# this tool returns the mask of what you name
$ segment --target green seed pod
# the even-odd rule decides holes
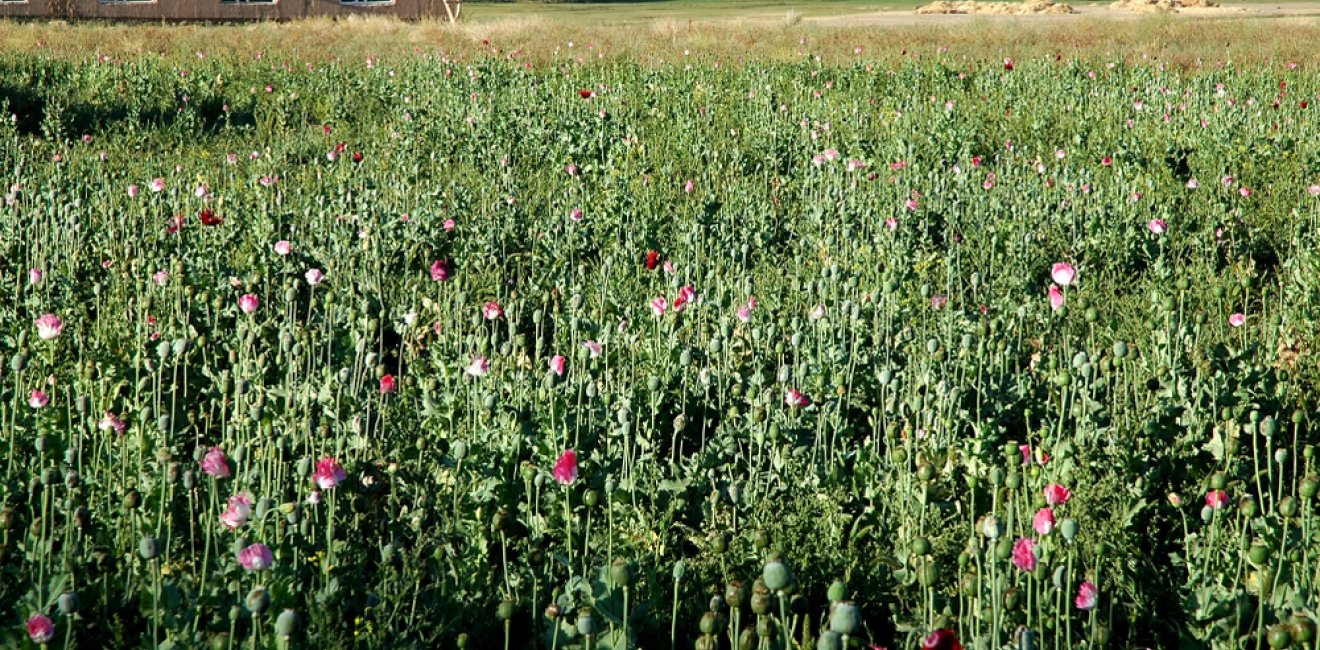
[[[1290,496],[1287,496],[1280,500],[1277,506],[1278,511],[1281,516],[1290,518],[1294,517],[1298,514],[1299,508],[1297,500]]]
[[[832,630],[828,630],[821,633],[818,639],[816,646],[816,650],[843,650],[842,638],[840,634]]]
[[[468,450],[468,446],[466,442],[459,440],[461,441],[455,441],[451,447],[451,455],[457,460],[462,460],[467,456]]]
[[[706,611],[700,620],[699,627],[700,631],[706,635],[717,635],[723,632],[725,622],[722,615],[713,611]]]
[[[579,610],[576,626],[579,634],[585,636],[594,636],[596,629],[594,620],[591,608],[583,608]]]
[[[496,612],[497,619],[501,621],[509,621],[513,616],[515,608],[515,603],[511,600],[505,599],[498,604]]]
[[[1275,649],[1289,648],[1294,640],[1290,629],[1287,625],[1281,623],[1270,627],[1267,633],[1267,642],[1269,647]]]
[[[1272,553],[1270,547],[1263,543],[1255,542],[1251,544],[1248,553],[1248,558],[1253,564],[1259,566],[1263,565],[1269,560]]]
[[[940,574],[938,564],[930,560],[923,562],[918,572],[918,581],[923,587],[930,588],[938,584],[940,580]]]
[[[135,510],[140,506],[141,502],[140,493],[135,489],[130,489],[125,495],[123,499],[123,505],[130,510]]]
[[[746,600],[747,596],[747,590],[743,582],[739,580],[731,580],[726,586],[724,597],[725,603],[733,610],[738,610]]]
[[[1240,512],[1244,517],[1249,518],[1255,517],[1258,512],[1258,505],[1255,499],[1252,497],[1246,496],[1239,503],[1239,508]]]
[[[755,632],[750,626],[742,630],[738,637],[737,646],[738,650],[754,650],[758,644],[758,638]]]
[[[15,372],[22,372],[26,368],[28,361],[28,356],[21,352],[13,355],[10,361],[10,368]]]
[[[1298,493],[1302,498],[1308,500],[1314,498],[1317,493],[1317,487],[1320,486],[1320,478],[1315,475],[1307,475],[1299,484]]]
[[[1012,555],[1013,541],[1008,538],[1002,538],[996,543],[995,550],[995,557],[999,560],[1008,560]]]
[[[763,566],[763,577],[766,587],[772,591],[781,591],[789,587],[792,581],[792,574],[788,567],[776,555]]]
[[[268,607],[270,603],[270,596],[267,590],[263,587],[258,586],[250,591],[246,598],[245,602],[247,607],[253,614],[258,615],[262,614]]]
[[[755,629],[757,636],[761,639],[765,640],[768,644],[772,644],[777,632],[777,625],[772,617],[765,615],[759,615],[756,624]]]
[[[830,603],[836,603],[843,600],[846,596],[846,584],[840,580],[836,580],[832,582],[827,591],[827,597]]]
[[[58,603],[59,611],[64,615],[69,616],[78,612],[80,606],[79,597],[77,593],[73,591],[65,591],[58,598]]]
[[[860,626],[860,614],[856,605],[850,601],[839,601],[833,605],[830,617],[830,630],[841,635],[853,635]]]
[[[1017,650],[1036,650],[1036,633],[1028,628],[1022,627],[1018,631]]]
[[[675,581],[679,581],[682,580],[686,572],[686,565],[684,561],[680,560],[675,563],[672,571],[672,575]]]
[[[719,650],[719,642],[714,636],[708,635],[703,635],[699,637],[694,645],[694,650]]]
[[[626,561],[622,559],[616,559],[612,564],[610,570],[611,579],[617,585],[627,588],[632,584],[633,578],[632,566]]]
[[[910,547],[912,554],[919,556],[926,556],[930,554],[932,549],[930,541],[924,537],[919,537],[912,540]]]
[[[763,616],[770,613],[771,609],[771,596],[767,593],[754,592],[749,601],[750,608],[753,613]],[[758,628],[758,635],[760,633]]]
[[[297,612],[291,609],[284,609],[277,618],[274,627],[275,634],[280,638],[287,640],[296,633],[299,626],[299,618]]]
[[[38,436],[34,441],[34,447],[38,454],[44,454],[48,448],[48,439],[44,436]]]
[[[139,547],[139,553],[142,558],[146,560],[153,560],[160,554],[158,539],[150,535],[146,535],[140,540]]]
[[[715,553],[722,554],[726,552],[728,547],[727,540],[727,536],[722,532],[716,532],[711,537],[711,548]]]
[[[1304,613],[1294,613],[1289,618],[1289,623],[1294,641],[1302,647],[1313,642],[1316,636],[1316,623]]]

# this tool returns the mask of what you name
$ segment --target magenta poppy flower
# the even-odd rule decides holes
[[[219,517],[222,524],[229,530],[234,530],[245,524],[251,515],[252,511],[252,503],[250,498],[245,492],[230,497],[227,501],[227,506],[224,512]]]
[[[1036,543],[1033,539],[1024,537],[1018,539],[1015,543],[1012,549],[1012,563],[1017,569],[1027,572],[1034,571],[1037,566],[1037,558],[1035,552]]]
[[[127,188],[127,193],[130,198],[136,198],[139,194],[139,189],[138,185],[134,184],[130,184]]]
[[[485,356],[473,356],[470,363],[465,370],[467,374],[476,377],[481,377],[486,375],[489,371],[489,363]]]
[[[676,313],[680,313],[686,309],[686,305],[694,301],[696,297],[695,288],[691,285],[686,285],[680,289],[672,304],[671,310]]]
[[[942,628],[933,631],[928,635],[923,638],[921,646],[922,650],[963,650],[963,646],[960,643],[955,632],[951,629],[947,628]]]
[[[455,220],[451,219],[447,219],[443,222],[442,227],[445,232],[451,232],[456,226]]]
[[[885,220],[884,224],[887,229],[892,231],[897,229],[899,224],[897,219],[893,217],[890,217]]]
[[[795,388],[786,390],[785,399],[785,404],[791,407],[802,408],[810,405],[810,399]]]
[[[550,359],[549,364],[550,370],[557,376],[563,377],[566,369],[566,358],[562,355],[555,355]]]
[[[1240,327],[1245,324],[1246,318],[1244,314],[1240,312],[1229,315],[1228,322],[1234,328]]]
[[[1050,306],[1053,311],[1057,311],[1063,307],[1065,303],[1065,296],[1062,290],[1056,285],[1051,285],[1049,288],[1047,293]]]
[[[33,268],[29,270],[28,275],[29,285],[36,286],[41,284],[43,280],[43,272],[37,268]]]
[[[54,637],[55,632],[53,622],[46,616],[38,613],[30,616],[26,623],[27,632],[32,642],[40,645],[44,645],[50,642]]]
[[[1065,504],[1072,496],[1071,492],[1065,487],[1056,483],[1050,483],[1043,490],[1044,497],[1048,505],[1053,506],[1057,506]]]
[[[1049,507],[1038,509],[1033,518],[1033,528],[1038,535],[1045,536],[1049,535],[1054,528],[1056,520],[1055,519],[1053,509]]]
[[[112,412],[106,411],[103,416],[98,422],[98,429],[102,431],[108,431],[112,430],[117,434],[122,435],[126,429],[126,423]]]
[[[162,192],[165,188],[165,182],[163,178],[158,177],[150,181],[148,186],[150,190],[154,193]]]
[[[327,490],[332,489],[347,479],[347,475],[343,469],[333,457],[324,457],[317,461],[312,475],[312,479],[321,490]]]
[[[594,340],[588,340],[583,343],[583,346],[588,350],[590,359],[598,358],[602,354],[603,350],[601,344]]]
[[[239,551],[237,558],[241,566],[249,572],[261,571],[269,569],[273,564],[273,554],[269,547],[263,544],[257,543],[248,546]]]
[[[241,311],[246,314],[252,314],[259,308],[259,300],[257,296],[253,294],[245,294],[239,298],[238,304]]]
[[[48,405],[50,400],[48,395],[42,391],[38,390],[34,390],[30,393],[29,402],[30,407],[34,409],[41,409]]]
[[[1051,277],[1054,282],[1062,287],[1066,287],[1072,285],[1076,278],[1076,269],[1071,264],[1059,262],[1052,265],[1051,270]]]
[[[324,274],[320,269],[312,268],[305,273],[305,278],[309,286],[317,286],[324,281]]]
[[[1094,583],[1090,581],[1084,581],[1079,586],[1078,592],[1075,601],[1075,605],[1078,609],[1086,611],[1092,610],[1096,608],[1098,604],[1098,589]]]
[[[431,280],[438,282],[447,281],[451,274],[450,266],[448,260],[435,260],[430,268]]]
[[[62,331],[63,324],[60,318],[56,315],[52,313],[48,313],[41,316],[35,320],[35,325],[37,329],[39,338],[43,340],[50,340],[59,336]]]
[[[1157,218],[1148,222],[1147,227],[1150,232],[1156,235],[1163,235],[1167,230],[1167,225],[1165,221]]]
[[[1229,498],[1226,492],[1222,490],[1210,490],[1205,497],[1205,504],[1215,510],[1219,510],[1228,504]]]
[[[381,394],[390,394],[395,392],[397,387],[395,377],[391,374],[386,374],[379,379],[379,390]]]
[[[668,304],[664,296],[659,296],[650,301],[650,308],[655,316],[663,316],[667,308]]]
[[[570,212],[569,216],[572,221],[578,222],[582,221],[584,217],[584,212],[580,209],[575,209]]]
[[[220,447],[216,446],[209,449],[200,462],[200,467],[203,472],[209,476],[219,479],[227,478],[231,476],[231,471],[228,465],[226,455]]]
[[[563,485],[570,485],[579,477],[579,468],[575,451],[570,449],[563,452],[555,464],[553,470],[554,479],[559,483]]]
[[[1104,156],[1101,161],[1102,166],[1108,167],[1112,165],[1112,158],[1109,156]]]
[[[152,282],[159,286],[164,286],[168,282],[169,276],[168,272],[164,271],[159,271],[152,275]]]
[[[499,318],[504,315],[502,309],[497,301],[492,300],[485,303],[482,308],[483,317],[487,320],[494,320]]]

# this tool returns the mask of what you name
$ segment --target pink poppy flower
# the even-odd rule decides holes
[[[1038,510],[1033,517],[1033,528],[1038,535],[1045,536],[1049,535],[1055,527],[1055,516],[1052,508],[1046,507]]]
[[[1012,563],[1018,569],[1025,572],[1030,572],[1035,570],[1037,566],[1037,558],[1035,552],[1036,543],[1033,539],[1024,537],[1017,540],[1012,549]]]
[[[578,174],[578,170],[577,166],[572,164],[565,165],[565,171],[570,177],[574,177]]]
[[[750,297],[747,303],[739,307],[736,312],[736,316],[740,322],[747,323],[751,321],[753,310],[757,307],[757,302],[754,297]]]
[[[575,209],[571,211],[569,216],[572,221],[578,222],[582,221],[584,217],[582,209]]]
[[[252,514],[252,503],[250,498],[245,492],[229,497],[226,509],[219,517],[222,524],[229,530],[234,530],[244,525]]]
[[[694,189],[694,181],[691,179],[687,179],[683,189],[684,193],[692,193]]]
[[[1104,156],[1101,161],[1102,166],[1106,166],[1107,167],[1112,165],[1112,158],[1109,156]]]
[[[667,260],[662,263],[662,270],[667,274],[672,275],[676,273],[676,266],[669,260]]]
[[[671,310],[676,313],[680,313],[685,310],[687,304],[695,300],[696,296],[695,290],[692,285],[686,285],[680,289],[672,304]]]
[[[1245,324],[1246,318],[1244,314],[1240,312],[1229,315],[1228,322],[1234,328],[1240,327]]]
[[[1074,602],[1076,607],[1081,610],[1088,611],[1095,609],[1098,604],[1098,590],[1095,584],[1090,581],[1084,581],[1079,586],[1078,592]]]
[[[590,358],[594,359],[599,357],[603,351],[601,344],[594,340],[588,340],[583,343],[583,346],[588,350]]]
[[[346,480],[347,476],[344,470],[333,457],[324,457],[317,461],[312,476],[313,481],[315,482],[319,489],[324,490],[332,489],[342,482]]]
[[[575,451],[570,449],[564,451],[558,459],[553,468],[553,476],[556,481],[563,485],[570,485],[579,477],[579,468]]]
[[[1052,310],[1056,311],[1062,308],[1065,303],[1065,296],[1061,289],[1056,285],[1051,285],[1048,290],[1048,299]]]
[[[473,356],[470,363],[465,369],[466,373],[474,377],[481,377],[486,375],[489,371],[489,363],[485,356]]]
[[[1205,496],[1205,504],[1215,510],[1219,510],[1228,504],[1229,498],[1226,492],[1222,490],[1210,490]]]
[[[1311,184],[1307,189],[1309,195],[1313,197],[1320,197],[1320,184]]]
[[[943,309],[948,304],[948,297],[941,294],[936,294],[931,297],[930,302],[931,309],[938,311]]]
[[[1245,198],[1250,197],[1253,192],[1250,188],[1244,186],[1239,188],[1239,195]]]
[[[833,161],[839,158],[839,152],[834,149],[828,149],[821,153],[827,161]]]
[[[108,431],[112,430],[117,434],[122,435],[126,429],[126,423],[112,412],[106,411],[102,418],[98,422],[98,430],[103,431]]]
[[[379,390],[381,394],[390,394],[396,392],[397,386],[395,378],[392,374],[386,374],[379,379]]]
[[[35,320],[35,324],[38,331],[39,338],[43,340],[51,340],[61,335],[63,325],[61,319],[53,313],[48,313],[41,316]]]
[[[32,642],[40,645],[44,645],[50,642],[54,637],[55,632],[52,620],[44,615],[38,613],[30,616],[26,623],[27,632]]]
[[[494,320],[503,316],[503,312],[498,302],[493,300],[485,303],[482,308],[483,317],[487,320]]]
[[[442,227],[445,232],[451,232],[456,226],[456,222],[452,219],[447,219],[443,222]]]
[[[887,229],[892,231],[897,229],[898,225],[898,221],[895,217],[890,217],[886,219],[884,224]]]
[[[549,362],[549,367],[554,374],[561,377],[564,375],[566,368],[566,358],[562,355],[554,355]]]
[[[162,192],[165,188],[165,183],[164,179],[159,177],[150,181],[148,186],[150,190],[154,193]]]
[[[279,240],[274,245],[274,251],[281,256],[286,256],[290,254],[291,250],[291,244],[286,240]]]
[[[139,187],[135,184],[130,184],[127,188],[127,193],[130,198],[136,198],[139,194]]]
[[[261,571],[269,569],[273,563],[273,553],[266,545],[258,543],[250,545],[239,551],[237,558],[241,566],[249,572]]]
[[[41,409],[48,405],[50,400],[48,395],[42,391],[38,390],[33,390],[30,394],[28,402],[31,408],[36,409]]]
[[[1156,218],[1148,222],[1147,227],[1150,232],[1156,235],[1163,235],[1167,230],[1167,225],[1164,220]]]
[[[33,268],[29,270],[28,275],[29,285],[36,286],[41,284],[43,280],[43,272],[39,269]]]
[[[226,456],[222,449],[217,446],[209,449],[200,462],[200,469],[209,476],[219,479],[227,478],[231,476],[231,471],[228,465]]]
[[[160,286],[164,286],[168,282],[169,274],[165,271],[159,271],[152,275],[152,280],[156,285]]]
[[[795,388],[786,391],[785,400],[785,404],[791,407],[802,408],[810,405],[810,399]]]
[[[1050,483],[1043,490],[1044,497],[1047,503],[1051,506],[1056,506],[1065,504],[1072,496],[1070,491],[1065,487],[1056,483]]]
[[[650,308],[655,316],[663,316],[667,308],[668,304],[664,296],[659,296],[650,301]]]
[[[1063,287],[1069,286],[1073,284],[1076,278],[1077,273],[1075,268],[1071,264],[1059,262],[1052,265],[1051,270],[1051,277],[1055,283]]]
[[[448,260],[435,260],[430,268],[430,275],[432,280],[439,282],[448,280],[451,274],[450,266]]]
[[[305,274],[305,278],[309,286],[315,287],[322,283],[325,277],[323,272],[319,269],[315,268],[310,268]]]
[[[238,304],[241,311],[246,314],[252,314],[259,308],[259,300],[257,296],[253,294],[245,294],[239,298]]]
[[[1198,189],[1200,186],[1198,181],[1194,178],[1191,178],[1186,182],[1185,187],[1188,189]]]

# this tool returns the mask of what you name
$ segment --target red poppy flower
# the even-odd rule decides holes
[[[215,214],[209,207],[200,211],[199,218],[203,225],[210,227],[221,225],[225,219]]]
[[[346,147],[346,142],[339,142],[335,145],[334,150],[336,154],[341,154],[345,151]]]
[[[653,270],[657,267],[661,253],[655,250],[649,250],[646,256],[645,265],[648,270]]]
[[[181,214],[175,214],[167,223],[167,234],[175,234],[180,230],[184,223],[185,217]]]
[[[589,99],[594,96],[595,93],[591,90],[587,89],[581,89],[577,91],[580,98],[585,99]]]
[[[1009,58],[1004,58],[1004,69],[1007,71],[1012,71],[1014,68],[1014,63],[1013,59]]]
[[[1309,105],[1307,101],[1301,101],[1299,105],[1301,109],[1306,109]]]
[[[354,152],[352,155],[352,159],[354,163],[361,163],[363,160],[363,154],[359,152]]]

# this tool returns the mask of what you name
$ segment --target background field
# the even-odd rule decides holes
[[[50,622],[53,646],[545,648],[843,647],[837,632],[887,648],[919,648],[935,630],[953,630],[968,648],[1316,648],[1320,531],[1316,508],[1320,323],[1320,25],[1308,16],[917,20],[859,25],[851,2],[765,19],[669,18],[601,25],[594,6],[561,21],[523,6],[480,8],[459,28],[378,20],[225,26],[0,24],[0,321],[0,646],[35,645]]]

